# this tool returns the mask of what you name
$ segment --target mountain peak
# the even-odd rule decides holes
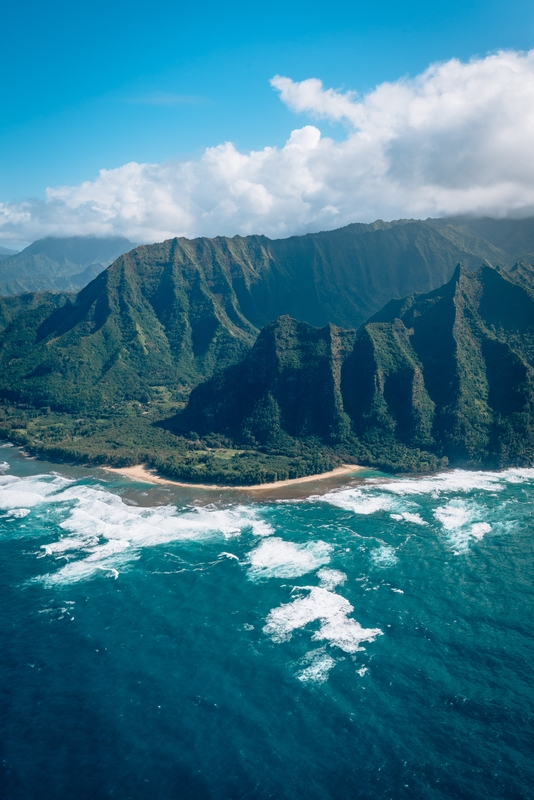
[[[336,447],[385,467],[410,469],[435,466],[444,457],[457,464],[480,465],[531,464],[534,460],[534,434],[531,422],[534,406],[534,293],[526,284],[526,275],[534,281],[534,268],[526,263],[521,279],[485,265],[475,275],[458,266],[452,280],[432,293],[415,295],[391,303],[356,332],[330,327],[316,328],[284,316],[267,326],[246,358],[193,391],[186,409],[175,424],[202,433],[220,432],[238,442],[253,443],[277,449],[285,438],[319,437],[327,447]]]

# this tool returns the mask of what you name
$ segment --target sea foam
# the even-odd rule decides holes
[[[248,574],[251,579],[297,577],[316,570],[320,566],[329,562],[333,548],[331,545],[319,540],[300,544],[296,544],[277,537],[273,537],[260,542],[262,543],[248,554],[248,561],[250,565]]]
[[[47,584],[72,583],[122,566],[129,561],[137,559],[142,548],[180,541],[215,538],[230,539],[246,531],[260,537],[270,536],[275,530],[262,518],[255,507],[242,505],[226,508],[214,507],[189,507],[182,510],[172,506],[143,508],[127,504],[118,496],[99,487],[76,484],[60,476],[39,476],[29,479],[21,479],[3,476],[0,480],[0,508],[9,509],[16,517],[21,517],[31,509],[46,522],[51,521],[50,513],[54,512],[54,518],[61,520],[57,526],[59,537],[41,545],[41,556],[63,559],[61,568],[40,578]]]
[[[308,593],[288,604],[284,604],[269,611],[263,631],[278,643],[288,641],[295,630],[305,628],[308,624],[319,621],[320,628],[312,634],[312,639],[316,641],[326,641],[331,645],[335,646],[348,653],[354,653],[361,649],[360,644],[364,641],[372,641],[384,632],[377,628],[364,628],[355,620],[348,616],[354,611],[353,606],[343,597],[322,587],[302,587]]]
[[[469,544],[472,539],[479,540],[487,533],[491,531],[491,525],[479,518],[488,512],[484,507],[473,501],[458,499],[452,499],[447,504],[440,506],[433,511],[434,515],[441,525],[446,538],[456,551],[463,552],[468,549]]]
[[[370,554],[370,557],[374,565],[380,567],[390,567],[395,565],[398,561],[394,547],[382,544],[378,547],[373,549]]]
[[[304,683],[316,683],[321,684],[327,681],[331,670],[335,666],[336,662],[334,658],[325,652],[325,646],[307,653],[300,662],[304,668],[296,674],[297,679]]]

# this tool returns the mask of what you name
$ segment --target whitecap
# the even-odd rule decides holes
[[[417,513],[405,512],[396,514],[390,514],[391,518],[397,521],[406,521],[415,524],[425,526],[429,524]]]
[[[262,543],[248,554],[248,561],[250,565],[248,574],[251,579],[298,577],[314,570],[330,561],[330,555],[333,549],[332,545],[319,540],[300,544],[289,542],[277,537],[273,537],[260,542]]]
[[[374,564],[379,567],[389,567],[395,565],[398,561],[395,550],[392,546],[382,544],[377,548],[375,548],[371,551],[370,556]]]
[[[459,500],[452,500],[445,506],[441,506],[435,509],[433,513],[436,518],[441,524],[446,531],[450,531],[455,530],[464,526],[471,520],[473,510],[465,501]]]
[[[84,538],[74,537],[61,537],[58,541],[41,545],[41,549],[45,551],[46,555],[60,556],[69,551],[74,551],[84,549],[92,545],[97,545],[99,540],[98,537],[88,537]]]
[[[372,642],[378,636],[384,634],[379,628],[364,628],[355,620],[348,616],[354,611],[353,606],[344,597],[320,587],[303,587],[308,594],[293,601],[273,609],[269,612],[263,631],[275,642],[284,642],[289,640],[295,630],[304,628],[310,623],[320,621],[320,628],[311,636],[314,641],[326,641],[348,653],[354,653],[361,649],[360,644],[364,641]]]
[[[24,518],[31,513],[31,509],[25,508],[15,508],[8,511],[5,516],[8,518],[19,519]]]
[[[351,488],[329,492],[322,496],[311,497],[310,500],[321,500],[329,503],[333,505],[360,515],[370,515],[378,512],[392,509],[394,505],[394,500],[387,495],[376,492],[370,492],[365,489],[355,489]]]
[[[53,477],[42,475],[26,478],[20,478],[13,476],[0,476],[0,509],[31,508],[47,500],[55,493],[61,490],[72,482],[58,475]]]
[[[336,664],[336,660],[324,652],[324,647],[308,652],[301,661],[304,667],[301,671],[296,674],[297,679],[304,683],[316,683],[321,684],[327,681],[331,670]]]
[[[486,533],[489,533],[492,529],[490,524],[485,522],[473,524],[470,529],[470,534],[476,539],[482,539]]]
[[[400,496],[429,494],[436,497],[443,493],[469,493],[476,490],[494,492],[502,490],[507,482],[515,484],[534,480],[534,468],[513,468],[508,470],[498,471],[473,471],[457,469],[424,478],[405,478],[398,480],[385,481],[374,478],[368,479],[367,485],[372,484],[379,485],[381,491],[389,492]]]
[[[239,561],[240,560],[238,556],[232,553],[223,551],[223,552],[219,553],[219,558],[227,558],[227,559]]]
[[[124,553],[119,553],[115,552],[112,563],[101,563],[102,559],[94,556],[74,561],[70,561],[54,573],[49,573],[35,580],[42,582],[46,586],[51,588],[60,585],[62,586],[77,583],[82,580],[87,580],[97,576],[106,577],[114,577],[118,576],[118,572],[117,567],[127,563],[133,559],[138,558],[139,554],[132,554],[128,553],[128,557],[124,557]]]
[[[451,545],[458,551],[465,551],[468,547],[471,538],[480,539],[491,530],[491,525],[485,521],[480,520],[480,516],[488,512],[476,502],[456,498],[437,508],[433,512],[436,519],[440,522],[444,532]]]
[[[347,579],[347,575],[340,571],[324,567],[317,572],[317,575],[320,581],[320,586],[325,589],[332,590],[339,585],[343,585]]]
[[[68,582],[93,576],[97,569],[93,562],[104,561],[107,569],[113,567],[118,556],[121,564],[127,560],[138,558],[137,553],[141,548],[169,543],[175,541],[199,540],[207,538],[217,538],[230,539],[247,531],[262,537],[272,534],[273,528],[261,517],[258,508],[241,505],[228,508],[208,507],[192,507],[182,510],[169,506],[143,508],[126,504],[120,497],[102,489],[84,485],[70,485],[47,498],[49,503],[54,503],[58,513],[66,511],[68,516],[58,525],[65,534],[55,542],[48,543],[42,547],[46,555],[56,556],[77,551],[90,553],[86,557],[63,567],[53,576],[47,575],[42,579],[46,582]]]

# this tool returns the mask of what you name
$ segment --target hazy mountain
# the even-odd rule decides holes
[[[0,246],[0,261],[10,257],[10,256],[15,255],[18,251],[3,247]]]
[[[136,246],[123,237],[98,238],[97,237],[81,237],[61,238],[48,237],[37,241],[18,253],[14,251],[4,257],[0,256],[0,295],[13,295],[26,292],[47,291],[76,291],[86,285],[119,256]]]
[[[273,453],[284,447],[285,438],[317,437],[326,446],[383,466],[410,469],[436,465],[442,456],[457,464],[482,465],[532,464],[534,453],[534,267],[522,263],[507,273],[485,265],[475,274],[458,267],[449,283],[432,292],[391,301],[355,333],[330,326],[319,329],[283,316],[265,328],[244,360],[193,390],[186,411],[174,421],[177,429],[222,433],[236,441],[262,446]]]
[[[479,218],[464,216],[430,220],[426,220],[440,229],[448,227],[465,234],[469,234],[488,243],[506,254],[507,258],[497,262],[502,266],[508,265],[510,266],[520,260],[529,261],[534,251],[534,217],[523,219],[508,219]]]

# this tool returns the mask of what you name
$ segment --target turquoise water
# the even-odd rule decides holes
[[[520,469],[502,473],[452,472],[430,478],[392,479],[371,472],[308,497],[303,486],[297,498],[255,500],[246,495],[150,487],[113,476],[24,459],[15,447],[0,449],[0,540],[2,569],[0,694],[1,746],[0,797],[12,800],[91,798],[212,798],[223,800],[242,798],[529,798],[533,796],[533,512],[534,470]]]

